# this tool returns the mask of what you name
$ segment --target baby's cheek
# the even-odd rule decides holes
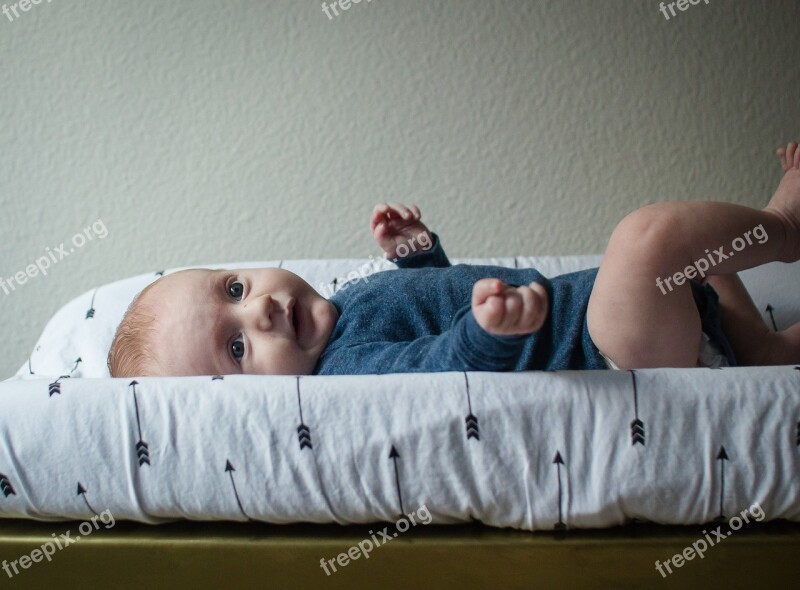
[[[280,342],[270,346],[266,354],[267,358],[259,360],[263,361],[264,369],[263,373],[277,375],[310,374],[316,361],[309,359],[309,354],[296,346],[296,343],[284,339]]]

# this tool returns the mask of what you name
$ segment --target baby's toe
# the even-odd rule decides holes
[[[786,170],[796,165],[795,163],[796,157],[798,153],[798,144],[794,142],[790,142],[787,146],[785,154]]]
[[[775,151],[778,157],[781,165],[784,172],[788,170],[786,159],[786,147],[780,147]]]

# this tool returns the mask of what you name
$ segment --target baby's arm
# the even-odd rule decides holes
[[[372,374],[459,371],[508,371],[514,369],[525,344],[525,336],[504,337],[491,335],[478,325],[469,307],[465,306],[456,315],[450,328],[441,334],[424,336],[411,341],[376,341],[359,343],[323,352],[318,374]]]
[[[366,374],[455,371],[507,371],[515,368],[529,335],[541,328],[547,313],[547,293],[542,286],[535,284],[529,287],[515,287],[504,285],[497,279],[484,279],[474,284],[471,305],[461,308],[456,314],[448,330],[440,334],[420,337],[412,341],[398,342],[365,342],[340,348],[323,354],[324,364],[321,374]]]

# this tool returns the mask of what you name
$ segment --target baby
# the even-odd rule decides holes
[[[477,370],[494,371],[800,364],[800,322],[780,332],[771,332],[735,273],[773,261],[789,263],[800,260],[800,149],[794,141],[777,152],[785,173],[774,195],[763,211],[729,203],[704,201],[652,203],[626,216],[613,231],[600,267],[547,279],[535,270],[472,265],[450,265],[437,235],[428,230],[416,205],[380,204],[373,209],[370,226],[378,246],[400,269],[373,274],[368,281],[352,281],[327,300],[296,274],[277,268],[230,270],[189,269],[163,276],[143,290],[130,305],[116,333],[107,362],[112,377],[238,374],[348,374]]]

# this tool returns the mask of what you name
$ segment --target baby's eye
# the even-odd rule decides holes
[[[243,294],[243,286],[241,282],[238,281],[234,281],[228,284],[228,293],[235,298],[240,298]]]
[[[244,353],[244,345],[242,340],[241,342],[241,336],[232,342],[231,349],[234,358],[237,362],[243,357]]]

